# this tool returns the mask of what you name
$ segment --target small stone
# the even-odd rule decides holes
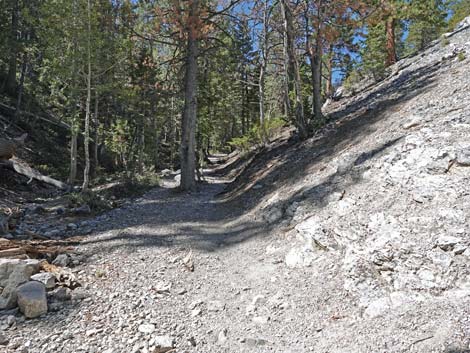
[[[15,324],[16,323],[16,319],[15,316],[11,315],[8,315],[6,319],[6,322],[8,326],[11,326]]]
[[[28,318],[35,318],[47,313],[47,305],[46,292],[44,284],[36,281],[32,281],[24,284],[18,287],[17,291],[18,301],[18,305],[22,313]]]
[[[71,299],[75,301],[78,300],[83,300],[89,298],[90,296],[89,292],[82,288],[78,288],[71,292]]]
[[[189,342],[191,346],[196,347],[197,343],[194,337],[190,337],[189,339],[188,337],[188,342]]]
[[[55,287],[56,279],[56,277],[51,273],[47,272],[43,272],[41,273],[35,274],[30,278],[31,280],[40,282],[44,284],[46,288],[47,289],[51,289]]]
[[[263,325],[268,323],[268,322],[270,318],[266,316],[256,316],[258,317],[253,317],[252,321],[257,324]]]
[[[3,345],[4,346],[8,344],[9,343],[9,339],[8,338],[5,334],[0,332],[0,345]]]
[[[423,119],[421,117],[417,116],[413,116],[411,117],[401,126],[405,129],[410,129],[414,127],[419,126],[422,122]]]
[[[225,309],[225,305],[223,302],[216,300],[212,301],[209,301],[207,304],[207,310],[213,312],[223,311]]]
[[[315,259],[319,256],[308,246],[303,247],[296,247],[291,249],[288,253],[285,258],[285,262],[288,267],[293,268],[310,267]]]
[[[263,346],[268,344],[268,341],[264,339],[260,338],[245,338],[243,343],[246,343],[247,345],[255,347],[256,346]]]
[[[227,333],[227,329],[224,329],[220,331],[218,335],[218,340],[217,340],[219,344],[223,344],[224,343],[228,340]]]
[[[79,227],[74,223],[69,223],[68,225],[67,223],[67,228],[68,230],[72,230],[72,231],[77,229]]]
[[[54,265],[64,267],[68,266],[70,262],[70,259],[67,254],[59,254],[54,260],[52,263]]]
[[[74,209],[73,212],[78,215],[87,215],[91,213],[91,209],[89,205],[83,205],[79,207]]]
[[[174,348],[174,345],[175,341],[173,337],[166,335],[159,335],[161,336],[157,336],[153,337],[152,342],[153,340],[153,345],[159,348]]]
[[[457,163],[461,166],[469,167],[470,165],[470,148],[460,151],[457,155]]]
[[[260,305],[266,302],[266,300],[265,296],[261,295],[256,295],[253,299],[251,303],[246,307],[246,315],[248,315],[256,311],[259,306]]]
[[[71,299],[71,293],[70,289],[64,287],[60,287],[49,293],[49,296],[55,300],[60,301],[67,301]]]
[[[142,333],[149,334],[153,333],[155,330],[155,325],[151,324],[143,324],[138,327],[138,331]]]
[[[364,312],[365,316],[372,318],[378,317],[381,316],[387,312],[390,308],[390,301],[388,298],[384,297],[375,300],[370,303]]]
[[[461,239],[457,237],[446,235],[441,235],[437,240],[436,245],[442,249],[442,250],[447,251],[452,250],[455,245],[461,242]]]
[[[191,317],[195,317],[200,315],[202,314],[202,310],[200,308],[196,308],[192,310],[191,313]]]

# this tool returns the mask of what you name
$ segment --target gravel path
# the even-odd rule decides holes
[[[440,351],[448,338],[460,334],[458,321],[469,317],[467,312],[459,312],[452,318],[446,314],[459,304],[446,300],[432,302],[432,312],[423,317],[420,310],[397,311],[384,318],[366,319],[342,285],[337,257],[324,257],[310,268],[292,270],[285,265],[284,257],[289,248],[287,237],[268,229],[252,215],[238,216],[241,211],[217,199],[216,195],[223,190],[222,180],[213,180],[194,194],[181,194],[174,190],[171,183],[122,208],[101,217],[102,229],[89,237],[80,248],[87,260],[75,270],[86,288],[75,290],[72,302],[55,307],[54,311],[39,319],[16,322],[7,332],[10,339],[7,352],[98,352],[102,353],[161,352],[403,352],[413,351],[426,352]],[[173,344],[172,350],[157,347]]]

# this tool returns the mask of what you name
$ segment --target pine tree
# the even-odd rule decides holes
[[[411,54],[423,50],[430,42],[438,38],[445,25],[446,9],[445,4],[443,0],[417,0],[412,2],[411,3],[408,18],[410,22],[408,36],[405,43],[405,54]]]
[[[465,17],[470,16],[470,0],[457,0],[451,2],[450,7],[452,15],[448,23],[448,29],[449,31],[453,31],[459,22],[463,20]]]

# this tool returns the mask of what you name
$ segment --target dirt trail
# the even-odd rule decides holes
[[[88,238],[80,248],[87,260],[75,270],[86,288],[77,290],[72,303],[57,306],[43,318],[18,323],[12,333],[7,351],[50,352],[128,353],[135,352],[163,352],[156,348],[161,340],[173,340],[176,352],[405,352],[415,345],[418,351],[433,352],[435,331],[446,336],[456,318],[441,318],[453,303],[442,301],[443,311],[436,310],[436,324],[421,323],[419,313],[410,314],[405,321],[396,317],[375,320],[365,319],[349,294],[343,289],[339,262],[335,256],[319,258],[312,267],[293,270],[285,265],[284,258],[291,245],[283,235],[269,229],[251,214],[243,215],[244,211],[216,197],[224,188],[224,178],[208,177],[209,182],[192,195],[176,192],[174,181],[166,181],[163,188],[156,189],[137,200],[100,218],[103,227]]]
[[[41,319],[28,321],[18,325],[17,335],[11,341],[34,348],[34,352],[143,352],[153,352],[152,337],[156,335],[168,335],[175,339],[177,351],[212,352],[259,351],[276,347],[283,352],[294,344],[295,352],[303,351],[307,345],[297,330],[306,323],[299,319],[302,309],[314,303],[310,300],[292,301],[291,296],[296,294],[299,283],[291,283],[293,278],[283,263],[283,254],[278,253],[281,238],[271,237],[269,230],[250,215],[240,216],[241,211],[226,204],[216,197],[224,188],[224,178],[208,177],[209,183],[203,184],[197,192],[190,194],[176,192],[174,181],[166,181],[163,188],[156,189],[130,205],[113,211],[102,219],[102,229],[88,238],[80,248],[87,260],[77,271],[86,286],[87,299],[67,305]],[[150,334],[138,332],[141,324],[154,324],[156,329]],[[194,271],[190,271],[184,261],[190,252]],[[299,285],[313,286],[313,282]],[[317,327],[309,322],[314,332]]]

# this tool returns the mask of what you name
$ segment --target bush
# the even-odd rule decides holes
[[[277,135],[281,131],[283,126],[285,125],[285,121],[281,118],[273,118],[265,121],[264,128],[263,130],[259,124],[252,127],[246,135],[239,137],[233,138],[229,143],[229,145],[244,152],[249,151],[252,147],[259,146],[263,144],[263,142],[268,142]],[[267,140],[268,141],[263,141],[263,134]]]
[[[461,51],[458,54],[458,59],[460,62],[465,60],[466,58],[465,52]]]
[[[440,43],[442,47],[447,46],[451,43],[450,42],[448,38],[443,36],[442,35],[440,42]]]
[[[93,212],[97,212],[109,209],[113,206],[111,202],[107,199],[106,195],[95,192],[88,190],[90,191],[72,193],[67,196],[70,207],[78,207],[82,205],[88,205]]]

